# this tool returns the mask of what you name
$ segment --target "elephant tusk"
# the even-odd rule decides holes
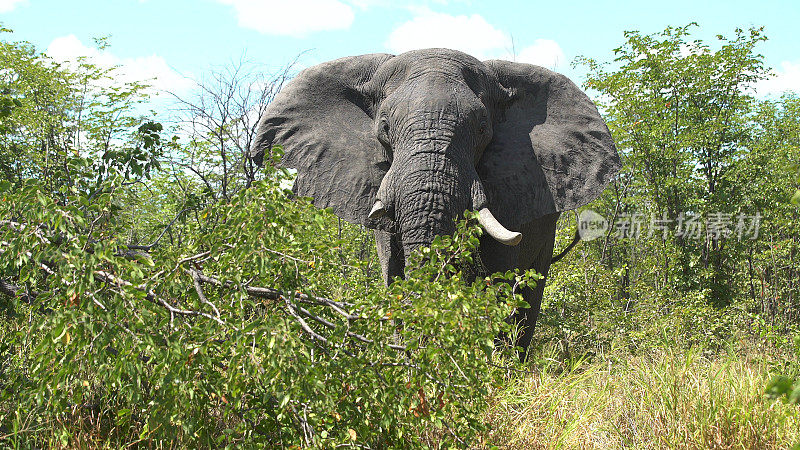
[[[378,199],[374,204],[368,216],[369,219],[376,219],[382,217],[387,214],[383,203]]]
[[[480,209],[478,218],[479,222],[487,232],[488,234],[501,243],[506,245],[513,246],[519,244],[522,237],[522,234],[518,232],[514,232],[507,229],[497,221],[488,208]]]

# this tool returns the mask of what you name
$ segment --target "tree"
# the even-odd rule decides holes
[[[185,134],[188,142],[175,156],[173,163],[189,170],[203,182],[208,194],[215,198],[228,198],[242,188],[249,187],[255,181],[257,168],[249,154],[250,143],[254,140],[258,120],[268,104],[289,76],[293,63],[288,65],[276,75],[271,77],[265,76],[262,68],[240,59],[237,63],[220,70],[212,71],[205,80],[197,81],[197,91],[195,98],[185,98],[173,94],[177,102],[177,111],[179,118],[179,134]]]
[[[717,35],[718,45],[715,49],[700,40],[690,40],[690,30],[696,23],[650,35],[626,31],[626,42],[615,50],[615,68],[587,58],[577,60],[591,70],[585,86],[597,91],[605,100],[603,106],[616,141],[624,156],[627,167],[621,180],[626,189],[623,211],[630,214],[636,212],[646,217],[653,215],[670,224],[681,224],[690,214],[705,218],[717,215],[728,218],[740,213],[737,201],[741,182],[729,176],[749,150],[750,136],[750,116],[755,104],[750,90],[754,83],[767,75],[762,56],[755,52],[755,47],[765,39],[761,28],[736,29],[733,40]],[[733,294],[727,275],[734,261],[725,250],[731,243],[730,236],[713,235],[707,231],[696,241],[674,233],[672,243],[679,252],[679,261],[672,261],[664,247],[661,266],[668,285],[676,283],[690,289],[708,289],[708,300],[721,307],[730,303]],[[671,280],[675,262],[679,267],[679,280]],[[633,205],[645,207],[634,212]]]

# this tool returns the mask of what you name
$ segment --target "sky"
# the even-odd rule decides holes
[[[55,59],[68,61],[85,55],[98,64],[122,66],[122,75],[133,79],[152,78],[156,88],[182,93],[191,90],[194,80],[243,58],[271,74],[297,59],[297,69],[344,56],[382,52],[395,54],[416,48],[447,47],[465,51],[480,59],[506,59],[539,64],[563,73],[581,84],[586,70],[570,66],[578,55],[611,62],[614,49],[624,43],[624,31],[636,30],[646,34],[660,32],[666,27],[698,23],[693,35],[710,43],[718,33],[733,38],[735,28],[764,27],[769,40],[757,47],[775,76],[757,87],[760,96],[778,95],[785,90],[800,92],[800,4],[798,0],[727,1],[675,0],[652,2],[646,1],[558,0],[541,1],[415,0],[411,1],[363,0],[0,0],[0,24],[15,31],[0,38],[17,41],[28,41]],[[98,50],[93,38],[108,37],[109,48]]]

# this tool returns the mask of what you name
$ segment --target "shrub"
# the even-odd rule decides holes
[[[69,188],[53,194],[34,181],[3,186],[0,217],[13,217],[0,228],[0,241],[4,242],[0,273],[12,300],[3,307],[9,319],[2,328],[2,387],[0,413],[4,431],[14,443],[76,446],[85,443],[226,446],[243,444],[325,446],[356,442],[372,446],[407,445],[428,438],[465,446],[483,428],[480,419],[492,378],[490,360],[504,318],[521,298],[511,294],[511,285],[531,282],[533,274],[506,274],[470,281],[463,268],[471,263],[480,232],[473,217],[460,223],[454,236],[438,238],[415,256],[406,280],[398,280],[387,289],[370,282],[358,263],[343,272],[338,251],[329,238],[319,238],[331,218],[302,199],[292,200],[280,186],[287,174],[271,168],[266,180],[226,201],[200,210],[180,247],[163,245],[148,253],[126,248],[116,221],[123,179],[111,177],[96,189]]]

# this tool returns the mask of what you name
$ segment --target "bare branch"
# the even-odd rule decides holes
[[[193,281],[194,286],[200,300],[204,303],[209,305],[214,311],[217,317],[220,317],[220,313],[217,307],[210,301],[209,301],[204,292],[199,278],[198,272],[194,271],[190,271]]]
[[[32,302],[39,294],[36,292],[29,292],[19,286],[14,284],[9,281],[4,279],[0,279],[0,293],[12,298],[17,297],[24,301],[28,303]]]
[[[343,309],[343,303],[320,297],[312,297],[298,292],[290,296],[276,289],[251,286],[242,287],[249,296],[279,301],[283,302],[287,307],[290,314],[295,317],[304,329],[309,325],[299,316],[302,314],[330,329],[336,329],[336,325],[326,319],[320,317],[293,303],[291,299],[296,299],[300,302],[317,305],[327,306],[350,322],[361,318]],[[225,283],[215,278],[209,277],[193,270],[192,272],[198,281],[221,287],[225,286],[236,287],[232,282]],[[374,344],[373,340],[351,331],[346,331],[345,335],[367,344]],[[393,344],[385,344],[392,349],[402,351],[406,350],[405,346]],[[325,343],[330,344],[326,338]],[[319,340],[316,336],[312,338]]]
[[[183,214],[188,211],[188,207],[178,212],[174,218],[170,222],[162,231],[156,239],[155,241],[148,245],[127,245],[127,248],[134,250],[139,250],[148,251],[157,246],[162,238],[165,234],[173,225],[178,219]]]
[[[138,287],[127,281],[119,278],[105,271],[94,271],[95,277],[106,283],[120,287],[128,287],[145,293],[145,298],[154,304],[158,304],[164,307],[169,311],[171,315],[198,316],[204,317],[215,321],[221,325],[230,326],[225,321],[218,317],[199,311],[177,308],[158,296],[151,290]]]

